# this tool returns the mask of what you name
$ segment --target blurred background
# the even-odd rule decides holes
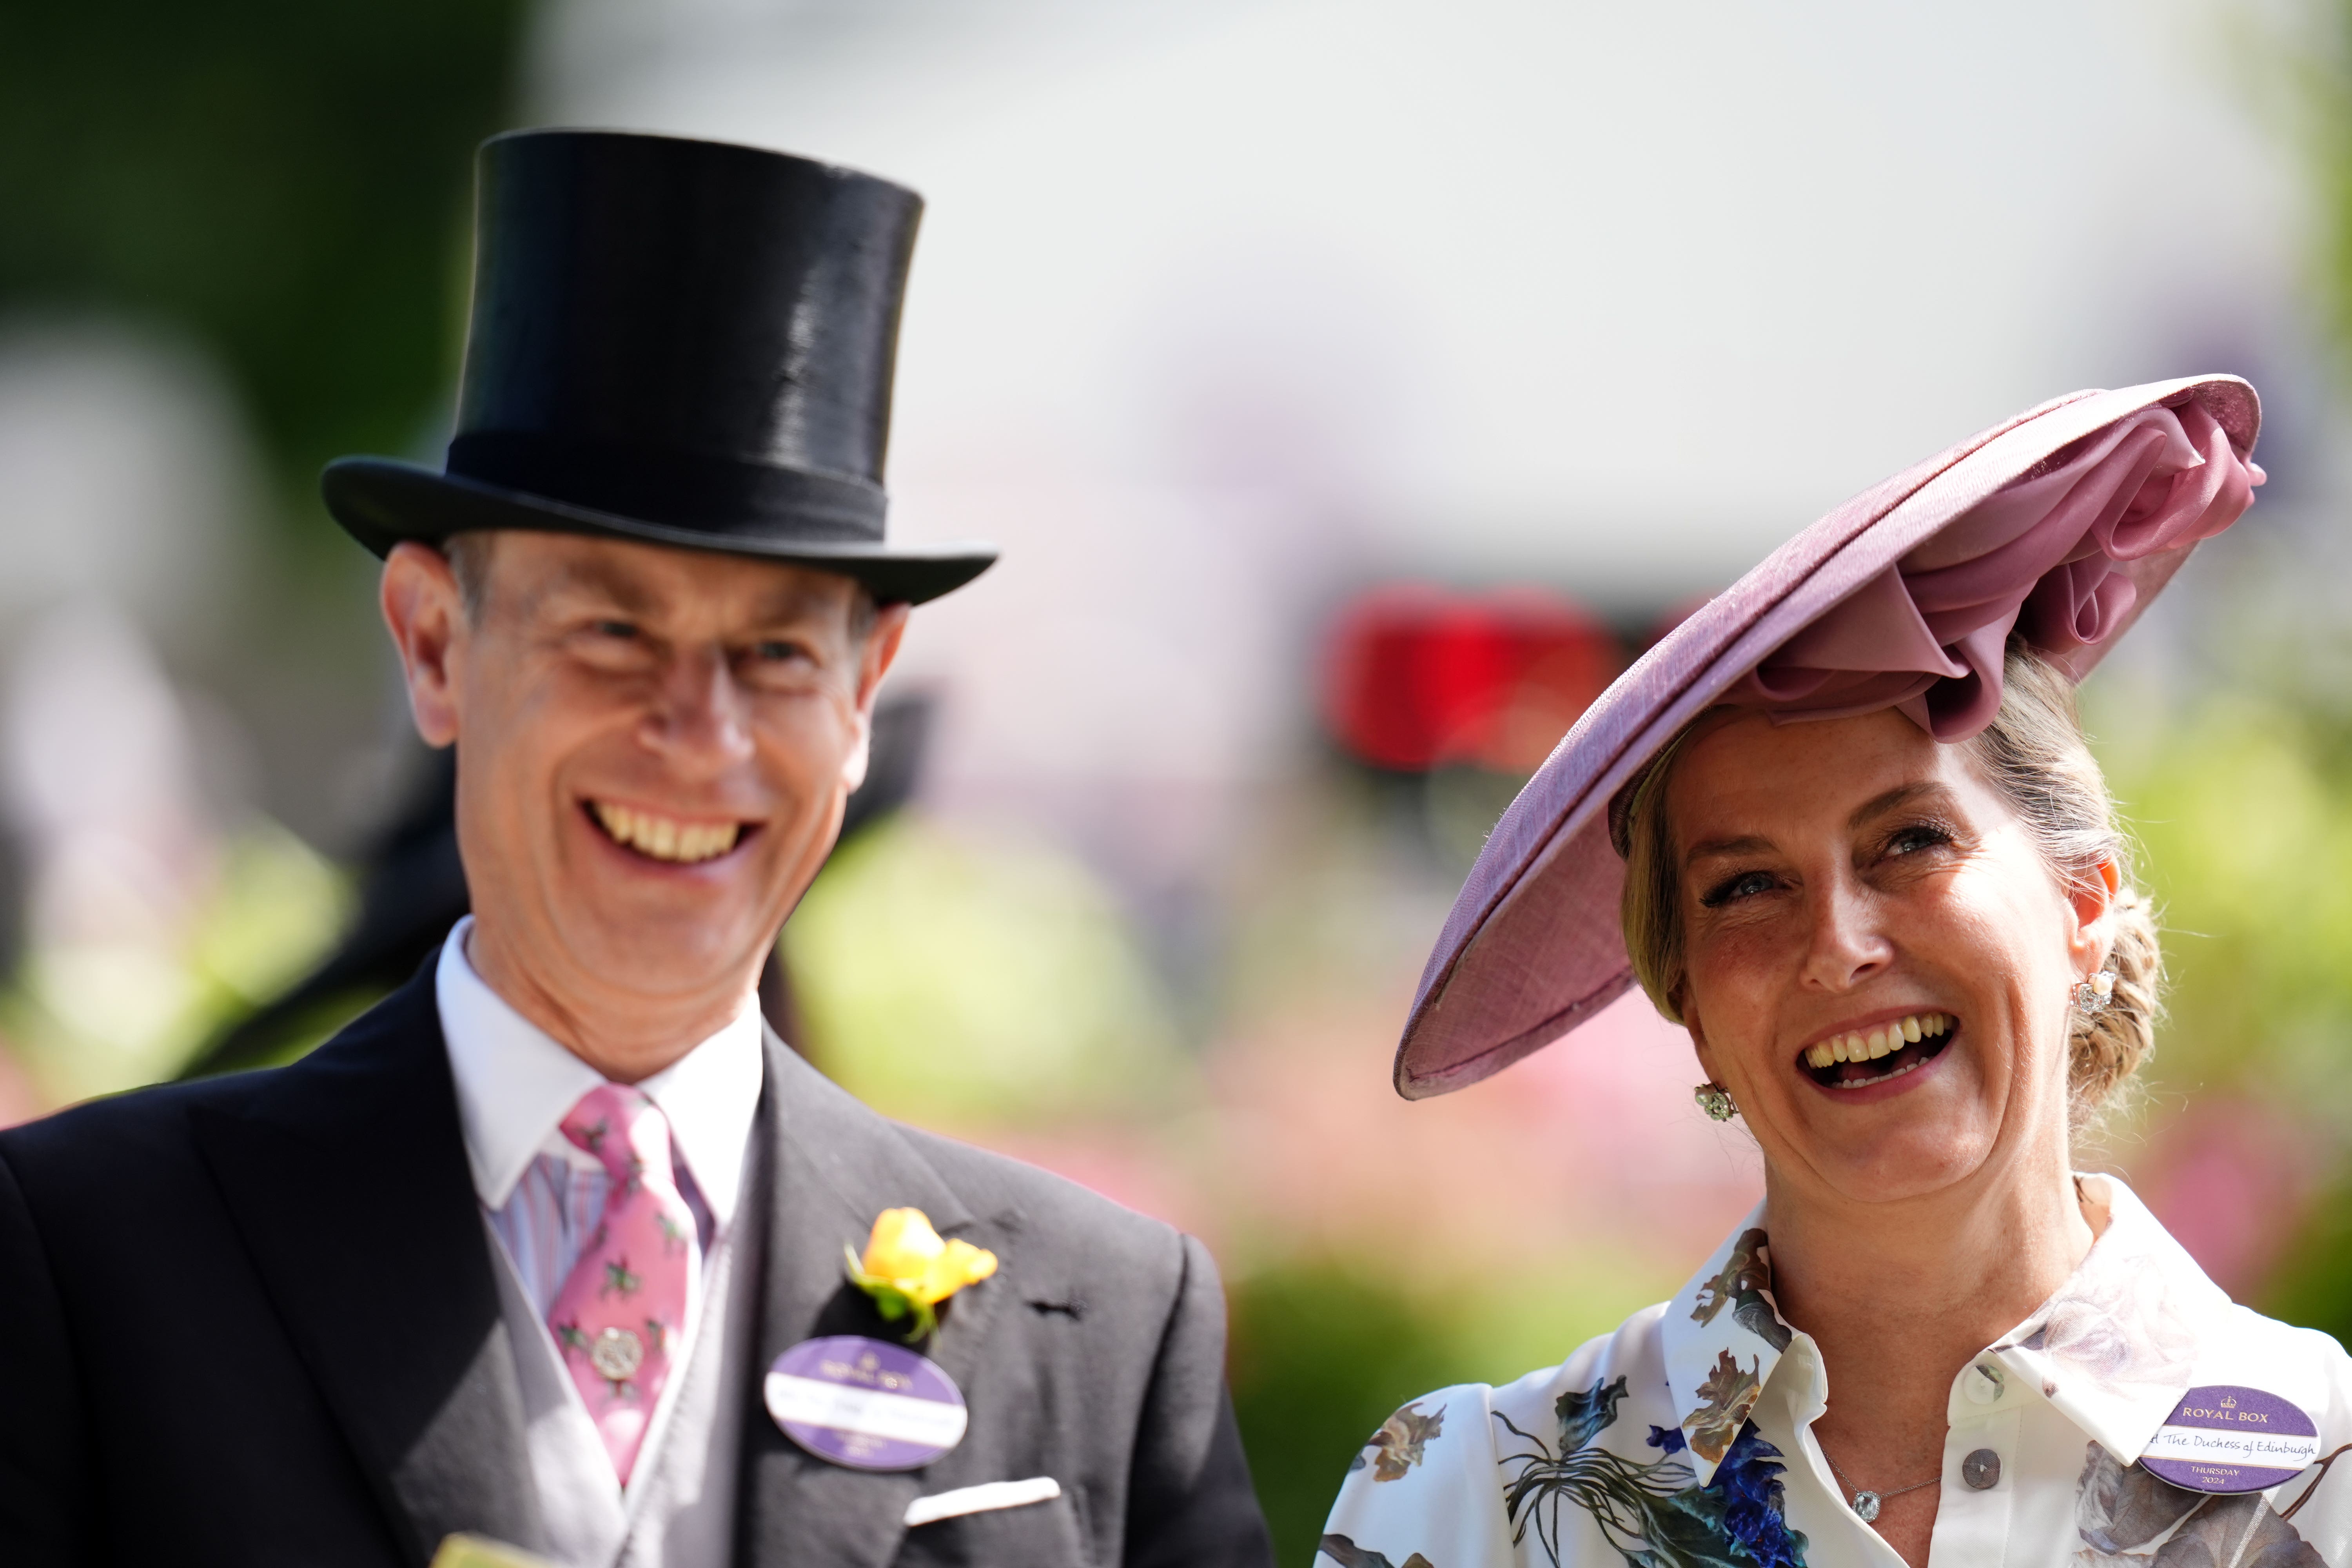
[[[2352,264],[2352,8],[2331,0],[1986,0],[1964,9],[1819,0],[1630,6],[1557,0],[351,0],[5,2],[0,43],[0,1121],[190,1070],[291,1056],[401,979],[463,908],[440,767],[414,743],[371,601],[373,565],[317,504],[320,464],[351,450],[439,458],[462,338],[473,144],[505,126],[562,122],[709,134],[838,160],[914,184],[929,199],[905,324],[891,483],[898,531],[1001,540],[1003,565],[917,619],[859,821],[787,930],[765,995],[794,1044],[882,1110],[1038,1162],[1207,1237],[1232,1289],[1235,1399],[1286,1563],[1300,1567],[1356,1446],[1402,1399],[1448,1381],[1515,1377],[1672,1289],[1757,1194],[1751,1148],[1695,1110],[1688,1046],[1633,998],[1564,1047],[1446,1100],[1406,1107],[1388,1089],[1388,1057],[1430,940],[1494,816],[1589,700],[1673,619],[1850,492],[2057,392],[2202,370],[2246,374],[2265,394],[2267,489],[2093,682],[2085,701],[2166,912],[2176,986],[2146,1100],[2099,1148],[2232,1293],[2302,1322],[2352,1326],[2352,569],[2345,380]]]

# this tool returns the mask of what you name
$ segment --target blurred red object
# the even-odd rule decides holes
[[[1505,773],[1530,773],[1623,665],[1621,649],[1608,630],[1575,603],[1549,590],[1520,585],[1466,595],[1420,583],[1376,587],[1355,599],[1337,616],[1326,643],[1323,687],[1324,716],[1330,733],[1349,754],[1374,766],[1406,773],[1466,763]]]

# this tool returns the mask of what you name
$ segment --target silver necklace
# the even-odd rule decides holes
[[[1940,1475],[1904,1487],[1885,1491],[1855,1489],[1823,1448],[1823,1457],[1842,1488],[1850,1494],[1850,1505],[1857,1516],[1866,1523],[1874,1522],[1878,1516],[1883,1503],[1886,1500],[1940,1482]]]

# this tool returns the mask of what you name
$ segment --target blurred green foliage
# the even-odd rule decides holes
[[[782,938],[812,1053],[844,1087],[889,1114],[932,1124],[1041,1124],[1078,1116],[1166,1108],[1182,1097],[1188,1068],[1165,996],[1107,890],[1076,858],[1044,847],[953,835],[914,816],[897,816],[859,834],[835,852],[786,927]]]
[[[1235,1413],[1283,1568],[1310,1568],[1329,1508],[1350,1465],[1382,1422],[1401,1405],[1442,1388],[1466,1383],[1503,1384],[1558,1364],[1584,1342],[1612,1331],[1640,1307],[1666,1298],[1681,1281],[1659,1273],[1656,1261],[1626,1257],[1597,1243],[1571,1258],[1545,1257],[1506,1278],[1457,1278],[1454,1269],[1402,1269],[1361,1258],[1291,1256],[1231,1281],[1231,1377]]]
[[[2225,1094],[2272,1107],[2281,1125],[2302,1129],[2318,1159],[2317,1188],[2256,1304],[2282,1319],[2352,1340],[2352,689],[2336,683],[2345,653],[2340,628],[2293,614],[2280,559],[2256,559],[2204,635],[2219,656],[2188,699],[2095,681],[2086,691],[2086,722],[2142,855],[2138,876],[2156,900],[2163,930],[2168,988],[2156,1056],[2144,1070],[2154,1123],[2202,1097]]]
[[[2239,55],[2248,97],[2299,144],[2310,203],[2316,300],[2335,328],[2339,358],[2352,354],[2352,0],[2294,0],[2275,11],[2239,6],[2230,17],[2232,52]]]
[[[2346,1344],[2352,1344],[2352,1210],[2347,1210],[2347,1194],[2340,1189],[2326,1194],[2312,1212],[2288,1263],[2263,1295],[2262,1310],[2284,1321],[2322,1330]]]
[[[411,449],[448,385],[460,338],[472,145],[500,127],[528,10],[522,0],[211,0],[197,5],[169,0],[11,0],[0,15],[0,308],[123,313],[192,337],[227,366],[289,493],[309,494],[320,462],[344,451]]]
[[[2158,1055],[2147,1070],[2159,1116],[2169,1100],[2224,1089],[2275,1106],[2335,1162],[2262,1299],[2264,1310],[2352,1343],[2352,1184],[2341,1153],[2352,1145],[2352,731],[2325,704],[2293,700],[2290,694],[2241,689],[2217,695],[2110,759],[2111,780],[2147,852],[2143,876],[2161,910],[2170,986]]]
[[[1347,1467],[1390,1414],[1406,1401],[1455,1380],[1444,1326],[1410,1297],[1334,1263],[1318,1263],[1265,1272],[1235,1283],[1232,1292],[1232,1390],[1255,1480],[1285,1568],[1307,1568]]]
[[[2167,1020],[2151,1071],[2158,1082],[2184,1091],[2236,1079],[2259,1058],[2263,1089],[2313,1114],[2336,1116],[2337,1133],[2352,1135],[2352,1106],[2335,1107],[2331,1098],[2346,1087],[2343,1048],[2352,1028],[2352,765],[2340,737],[2315,715],[2264,701],[2259,694],[2234,693],[2167,727],[2155,749],[2112,772],[2147,858],[2142,872],[2162,912],[2170,983]]]
[[[216,1030],[279,994],[330,947],[353,904],[347,877],[300,840],[265,818],[257,818],[226,839],[205,902],[178,941],[58,942],[37,949],[0,995],[0,1036],[53,1104],[138,1087],[165,1078]]]

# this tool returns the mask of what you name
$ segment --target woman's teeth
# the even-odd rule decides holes
[[[1869,1061],[1886,1056],[1926,1038],[1938,1037],[1948,1032],[1954,1021],[1950,1016],[1938,1013],[1917,1014],[1866,1031],[1851,1032],[1809,1047],[1804,1058],[1813,1068],[1825,1068],[1838,1063]]]
[[[592,808],[597,820],[613,839],[655,859],[690,864],[714,858],[731,851],[740,834],[740,823],[695,824],[604,802],[594,802]]]

